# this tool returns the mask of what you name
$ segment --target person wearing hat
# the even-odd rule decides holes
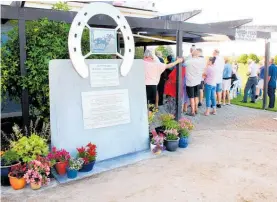
[[[247,99],[249,90],[251,89],[251,103],[255,103],[256,87],[258,83],[258,77],[259,69],[258,65],[252,60],[250,58],[248,61],[249,69],[248,67],[248,72],[247,74],[249,77],[246,84],[244,91],[244,97],[242,102],[247,103]]]

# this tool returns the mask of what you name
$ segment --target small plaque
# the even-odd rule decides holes
[[[117,34],[115,30],[116,29],[109,29],[95,28],[91,28],[90,31],[90,49],[92,54],[116,54],[117,52]]]
[[[101,87],[114,86],[118,86],[119,84],[119,74],[118,65],[116,64],[91,64],[89,65],[90,75],[90,81],[91,87]]]

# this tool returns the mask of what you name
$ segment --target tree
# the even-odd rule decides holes
[[[260,60],[259,59],[257,55],[252,53],[250,55],[249,53],[248,59],[250,59],[254,61],[255,63],[259,63]]]
[[[248,55],[247,54],[244,54],[240,55],[238,59],[238,63],[246,64],[248,59]]]
[[[2,59],[1,64],[1,75],[2,73],[1,84],[2,88],[1,95],[2,102],[7,94],[11,99],[19,102],[21,97],[22,88],[28,89],[29,95],[30,111],[31,115],[43,118],[48,121],[49,117],[49,93],[48,70],[49,61],[53,59],[69,59],[68,46],[68,36],[70,25],[63,22],[56,22],[45,19],[41,19],[36,21],[28,21],[26,24],[26,48],[27,58],[26,63],[27,75],[23,77],[20,73],[19,45],[18,26],[8,32],[9,39],[1,48]],[[89,52],[89,31],[84,29],[82,40],[82,46],[83,52]],[[111,58],[111,56],[101,55],[102,56],[92,55],[89,59],[96,58]]]
[[[165,58],[169,55],[173,55],[173,51],[171,47],[169,46],[158,46],[155,51],[160,51],[162,53],[163,57],[164,58]]]
[[[53,5],[52,9],[57,10],[69,11],[70,9],[70,8],[66,2],[57,2],[57,3]]]
[[[277,63],[277,54],[274,58],[274,61],[276,65]]]

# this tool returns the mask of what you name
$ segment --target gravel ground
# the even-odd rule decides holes
[[[2,194],[2,202],[9,201],[28,201],[32,202],[39,201],[75,201],[110,202],[150,202],[154,201],[167,202],[171,201],[190,202],[273,202],[277,202],[277,121],[273,119],[277,113],[257,110],[234,106],[227,106],[217,111],[219,115],[206,117],[201,113],[192,120],[196,123],[196,128],[191,137],[191,143],[187,149],[180,149],[171,155],[161,156],[154,159],[142,161],[136,164],[106,172],[80,181],[39,191],[33,191],[17,192]]]

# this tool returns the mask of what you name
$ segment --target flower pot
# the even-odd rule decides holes
[[[41,184],[33,182],[31,182],[30,185],[33,190],[37,190],[41,188]]]
[[[179,143],[179,147],[182,148],[186,148],[188,145],[188,137],[180,137]]]
[[[23,188],[25,187],[26,183],[25,179],[23,177],[18,179],[19,178],[13,177],[9,175],[9,180],[11,185],[14,190],[24,189]]]
[[[157,154],[155,155],[161,154],[162,150],[163,149],[158,149],[156,152],[155,149],[156,145],[150,143],[150,149],[152,153]],[[163,147],[163,145],[159,145],[162,147]]]
[[[71,179],[73,179],[77,177],[77,175],[78,171],[76,170],[70,169],[68,168],[66,169],[67,173],[67,177]]]
[[[80,170],[78,171],[83,172],[88,172],[92,170],[94,166],[95,162],[96,161],[92,161],[92,162],[87,163],[89,164],[84,164]]]
[[[168,151],[176,151],[178,147],[179,141],[180,138],[176,139],[178,140],[166,140],[165,138],[165,146]]]
[[[59,175],[65,175],[66,173],[67,162],[57,162],[55,165],[56,170]]]
[[[10,186],[10,183],[8,175],[10,172],[12,167],[17,165],[21,163],[19,162],[17,163],[12,165],[6,166],[1,166],[1,185],[4,186]]]

